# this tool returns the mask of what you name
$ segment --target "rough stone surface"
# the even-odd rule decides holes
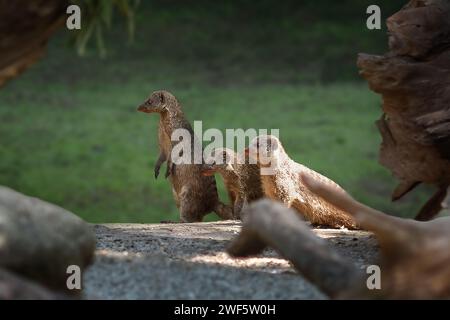
[[[95,248],[95,237],[90,225],[68,211],[39,199],[26,196],[5,187],[0,187],[0,267],[34,280],[52,289],[65,291],[68,274],[66,273],[68,265],[77,265],[82,269],[91,262]]]
[[[234,259],[225,254],[225,249],[242,228],[240,222],[225,221],[210,223],[178,224],[116,224],[96,225],[97,247],[94,263],[85,274],[84,298],[89,299],[325,299],[325,295],[295,271],[289,262],[279,257],[277,253],[268,249],[261,255],[247,259]],[[370,233],[359,231],[316,229],[315,233],[324,238],[343,255],[360,267],[376,263],[378,255],[377,242]]]

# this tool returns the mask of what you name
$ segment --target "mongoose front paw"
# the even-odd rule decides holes
[[[155,180],[156,179],[157,179],[159,175],[160,169],[159,167],[156,167],[154,171]]]

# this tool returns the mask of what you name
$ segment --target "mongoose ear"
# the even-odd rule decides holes
[[[163,104],[165,103],[165,98],[163,93],[160,93],[159,95],[160,103]]]

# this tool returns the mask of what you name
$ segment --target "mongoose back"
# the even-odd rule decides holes
[[[351,229],[356,229],[357,227],[355,222],[350,215],[327,202],[310,191],[303,183],[300,177],[301,173],[307,174],[312,177],[324,183],[333,185],[340,188],[335,182],[312,170],[303,165],[297,163],[288,156],[278,138],[271,136],[262,135],[255,138],[246,150],[247,154],[256,161],[261,170],[261,177],[262,185],[265,196],[271,199],[279,201],[290,207],[295,209],[306,219],[310,221],[313,225],[330,227],[335,228],[345,227]]]
[[[233,207],[234,218],[239,219],[242,208],[247,204],[259,199],[263,197],[264,195],[262,188],[259,167],[255,164],[249,164],[246,160],[245,155],[237,153],[230,149],[224,148],[215,148],[212,153],[213,159],[212,163],[203,167],[203,174],[209,176],[218,173],[222,176],[223,180]]]
[[[167,168],[166,176],[172,184],[172,190],[177,207],[180,213],[180,220],[183,222],[200,222],[206,214],[214,211],[221,219],[232,219],[233,215],[232,208],[225,205],[219,201],[215,178],[212,176],[207,177],[202,175],[201,171],[203,164],[194,164],[194,162],[185,163],[174,165],[172,157],[172,150],[180,141],[171,141],[172,133],[178,129],[183,129],[188,131],[190,135],[191,150],[195,150],[194,148],[195,144],[200,144],[196,146],[202,151],[201,143],[196,137],[190,124],[185,117],[181,107],[176,98],[170,93],[166,91],[156,91],[142,104],[138,107],[138,111],[146,113],[159,113],[160,117],[158,134],[159,142],[160,154],[155,166],[155,177],[159,175],[160,166],[167,161]]]

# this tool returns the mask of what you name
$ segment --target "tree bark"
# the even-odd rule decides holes
[[[0,88],[9,80],[17,76],[33,64],[44,55],[48,39],[63,24],[65,16],[65,12],[68,2],[59,0],[0,0]]]
[[[371,89],[383,96],[383,115],[377,124],[383,140],[380,149],[380,163],[389,169],[400,182],[392,195],[393,201],[400,198],[422,182],[438,187],[439,191],[421,210],[420,217],[424,221],[435,216],[441,209],[442,193],[450,184],[450,0],[412,0],[404,8],[386,20],[389,33],[389,52],[382,56],[360,54],[357,63],[361,74],[369,83]]]

